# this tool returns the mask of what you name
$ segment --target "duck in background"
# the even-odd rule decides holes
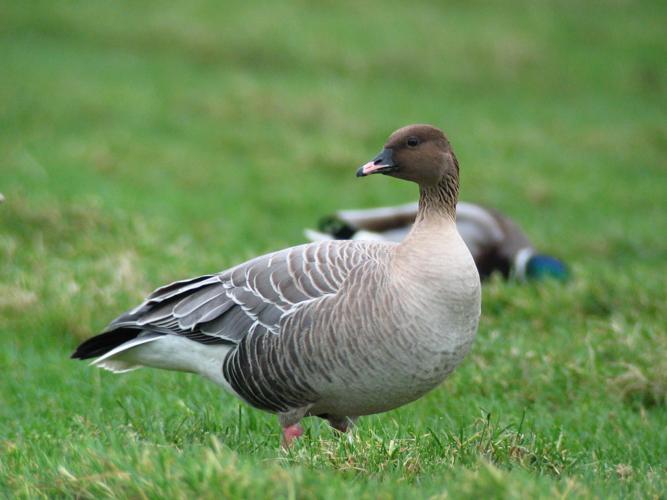
[[[516,222],[497,210],[466,202],[458,202],[456,209],[456,222],[458,230],[473,256],[481,278],[486,280],[495,272],[500,272],[505,279],[514,278],[519,281],[536,280],[547,278],[553,278],[564,281],[568,278],[568,270],[564,263],[555,257],[539,253]],[[305,229],[305,236],[311,241],[338,239],[389,241],[400,242],[409,233],[418,211],[417,202],[397,206],[352,210],[339,210],[335,214],[322,218],[318,226],[319,230]]]

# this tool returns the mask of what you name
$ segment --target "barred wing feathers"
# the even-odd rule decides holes
[[[203,344],[228,344],[232,349],[223,364],[223,376],[238,394],[255,406],[272,411],[285,411],[311,402],[317,396],[300,372],[295,343],[311,321],[315,309],[303,310],[306,305],[336,294],[354,269],[377,259],[387,248],[386,244],[349,241],[325,241],[298,246],[258,257],[223,272],[171,283],[154,291],[142,304],[113,321],[99,338],[142,329],[141,336],[160,334],[179,335]],[[276,359],[275,338],[289,332],[282,342],[289,344],[281,351],[286,359]]]

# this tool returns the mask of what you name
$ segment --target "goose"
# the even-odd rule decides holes
[[[525,233],[516,222],[496,209],[469,202],[458,201],[456,208],[456,220],[457,228],[473,257],[482,280],[488,279],[491,275],[497,272],[505,279],[513,278],[520,282],[550,278],[565,281],[568,277],[568,270],[564,263],[555,257],[538,252]],[[408,203],[403,205],[362,209],[340,210],[321,219],[319,223],[319,230],[305,229],[303,234],[311,241],[320,241],[329,239],[382,240],[400,242],[410,231],[419,209],[418,203]]]
[[[409,234],[400,242],[333,240],[300,245],[261,256],[221,272],[170,283],[152,292],[144,302],[113,320],[102,333],[82,342],[71,356],[76,359],[93,359],[92,365],[120,374],[143,366],[197,373],[224,388],[257,409],[275,413],[282,428],[282,445],[287,447],[304,432],[299,422],[306,416],[324,417],[334,429],[345,433],[359,417],[391,410],[414,401],[436,387],[459,365],[471,347],[480,318],[481,292],[479,275],[469,251],[456,229],[455,211],[459,188],[459,165],[446,136],[431,125],[410,125],[392,133],[379,155],[356,171],[358,177],[380,174],[418,183],[420,194],[418,213]]]

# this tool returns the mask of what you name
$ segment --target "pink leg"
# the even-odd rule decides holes
[[[289,426],[283,428],[283,433],[282,444],[283,448],[287,449],[292,445],[292,441],[296,439],[302,435],[304,431],[302,427],[298,423],[293,425]]]

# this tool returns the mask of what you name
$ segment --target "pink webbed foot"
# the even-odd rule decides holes
[[[282,447],[288,449],[291,445],[293,441],[301,436],[304,432],[303,428],[297,423],[293,425],[289,426],[283,428]]]

